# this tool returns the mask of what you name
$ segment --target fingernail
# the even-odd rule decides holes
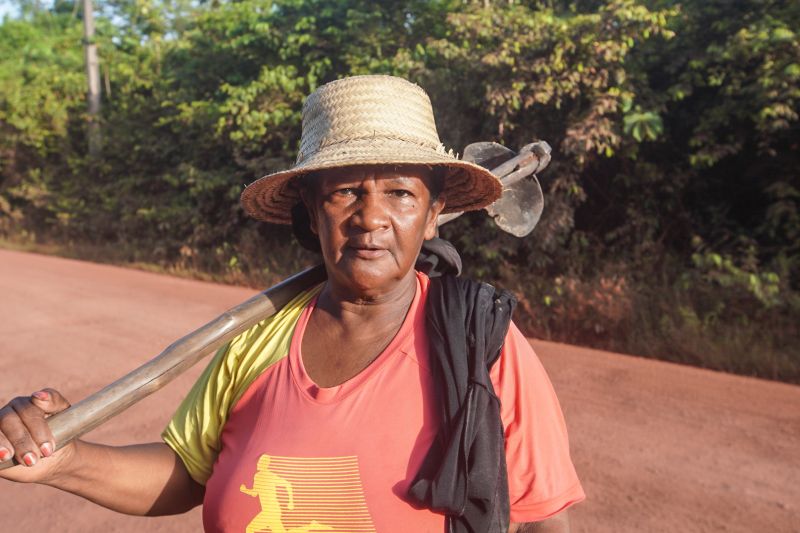
[[[10,459],[11,453],[8,449],[4,447],[0,447],[0,462],[4,462]]]
[[[44,457],[49,457],[53,452],[53,445],[48,442],[44,442],[40,447],[41,452]]]
[[[36,456],[31,452],[27,452],[27,453],[23,455],[23,462],[28,466],[32,466],[36,464]]]
[[[45,401],[49,400],[50,396],[48,392],[44,391],[37,391],[32,394],[32,396],[40,400]]]

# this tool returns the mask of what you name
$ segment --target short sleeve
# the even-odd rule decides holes
[[[505,429],[507,462],[511,511],[511,522],[527,523],[545,520],[571,505],[584,499],[585,495],[570,457],[567,431],[561,408],[551,383],[541,363],[529,343],[512,322],[507,334],[501,354],[490,373],[494,388],[501,401],[501,416]]]
[[[218,454],[219,437],[233,399],[235,384],[231,370],[230,343],[220,349],[183,401],[162,434],[162,438],[182,460],[190,476],[199,483],[204,485],[212,473],[212,466]]]
[[[277,314],[260,322],[236,337],[220,349],[183,401],[162,434],[162,439],[181,459],[191,477],[204,486],[211,475],[220,448],[221,434],[230,412],[238,400],[261,373],[287,355],[296,324],[305,307],[319,291],[319,286],[299,294]]]

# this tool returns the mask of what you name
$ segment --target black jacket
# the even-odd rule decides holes
[[[490,368],[498,358],[509,326],[516,299],[507,291],[497,291],[490,285],[448,275],[432,278],[426,305],[426,310],[432,369],[442,425],[440,431],[409,490],[409,496],[416,504],[447,515],[447,532],[505,533],[508,529],[510,508],[504,446],[504,432],[500,414],[500,402],[494,392],[489,375]]]

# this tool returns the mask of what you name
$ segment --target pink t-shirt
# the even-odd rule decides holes
[[[401,329],[381,355],[359,375],[336,387],[318,388],[304,371],[300,346],[315,300],[300,315],[287,356],[273,364],[254,380],[231,410],[220,436],[220,450],[206,486],[203,518],[206,531],[289,532],[332,531],[383,531],[443,532],[444,516],[422,509],[416,509],[406,501],[406,492],[435,436],[438,422],[429,367],[424,305],[430,280],[420,273],[417,292]],[[524,337],[512,323],[499,361],[492,367],[491,378],[502,403],[501,414],[504,423],[512,522],[540,521],[585,498],[570,458],[566,429],[557,398],[541,364]]]

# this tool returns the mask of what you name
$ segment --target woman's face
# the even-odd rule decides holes
[[[312,231],[318,235],[329,279],[339,287],[349,290],[354,296],[375,297],[390,291],[401,281],[413,275],[413,267],[423,241],[435,236],[437,216],[444,206],[443,199],[431,199],[432,176],[430,170],[417,167],[360,166],[322,171],[310,180],[309,188],[303,195],[310,217]]]

